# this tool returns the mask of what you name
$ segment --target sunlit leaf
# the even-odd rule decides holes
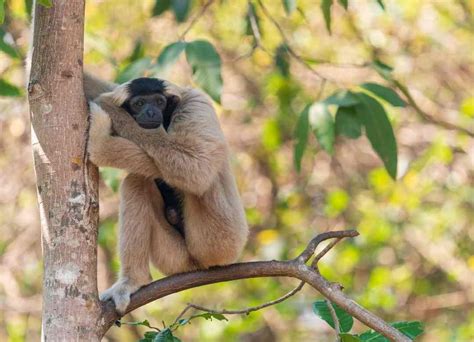
[[[210,95],[216,102],[220,103],[223,82],[221,74],[221,60],[219,55],[216,51],[212,44],[207,41],[201,40],[197,40],[186,44],[185,50],[188,63],[192,68],[194,81]]]
[[[0,24],[3,24],[5,17],[5,0],[0,0]]]
[[[359,337],[357,335],[353,335],[348,333],[342,333],[344,334],[339,334],[340,340],[342,342],[357,342],[361,341]]]
[[[363,93],[357,93],[360,103],[355,106],[358,117],[364,125],[367,136],[372,146],[383,162],[388,172],[393,179],[396,179],[397,171],[397,146],[392,126],[382,105],[377,100],[370,96]]]
[[[184,41],[179,41],[174,43],[167,45],[162,51],[157,60],[157,65],[160,70],[163,70],[174,64],[178,59],[182,52],[185,50],[186,44]]]
[[[327,105],[347,106],[352,106],[358,103],[360,101],[359,100],[355,94],[349,91],[345,90],[341,91],[338,91],[333,94],[324,100],[323,102]]]
[[[322,148],[330,154],[333,153],[335,137],[335,132],[334,121],[327,107],[324,103],[314,103],[309,109],[309,122],[318,141]]]
[[[151,65],[151,58],[147,57],[139,59],[130,64],[117,76],[115,81],[118,83],[123,83],[136,78],[143,76],[145,72]]]
[[[339,107],[336,113],[335,122],[335,129],[336,135],[343,135],[350,138],[354,139],[358,138],[361,134],[361,123],[357,116],[357,113],[354,106],[349,107]]]
[[[460,107],[460,112],[465,116],[473,118],[474,116],[474,97],[470,97],[463,100]]]
[[[2,79],[0,79],[0,96],[13,97],[17,97],[22,96],[22,92],[21,89],[10,83]]]
[[[364,83],[359,85],[370,92],[386,101],[392,105],[398,107],[404,107],[407,105],[393,89],[392,89],[376,83]]]
[[[399,322],[389,324],[392,326],[412,340],[413,340],[424,332],[424,329],[422,323],[418,321],[414,321],[410,322]],[[359,335],[360,341],[369,342],[389,342],[389,340],[376,331],[370,330]]]
[[[7,37],[8,37],[6,32],[1,28],[0,29],[0,51],[4,52],[4,53],[13,58],[20,58],[20,56],[17,52],[15,48],[8,42]],[[2,8],[1,4],[0,3],[0,8]]]
[[[271,117],[265,124],[263,128],[262,137],[262,143],[265,148],[269,151],[274,151],[280,147],[281,143],[281,137],[280,128],[277,120]]]
[[[124,324],[132,326],[145,326],[150,328],[151,327],[149,321],[147,320],[142,320],[144,321],[131,322],[127,322],[125,323],[121,322]]]
[[[289,56],[288,49],[287,45],[283,43],[277,49],[275,55],[275,64],[278,70],[283,76],[288,77],[289,75],[289,66],[290,68],[289,60]]]
[[[38,3],[43,6],[49,8],[53,6],[53,1],[51,0],[38,0]]]
[[[171,0],[171,7],[175,15],[176,20],[179,22],[184,22],[187,18],[190,12],[191,8],[192,1],[190,0]]]
[[[288,15],[292,13],[296,8],[296,0],[283,0],[283,4],[286,12]]]
[[[347,10],[348,8],[348,0],[338,0],[341,5]]]
[[[228,320],[223,314],[217,313],[206,312],[201,314],[191,316],[194,318],[205,318],[206,320],[210,320],[215,319],[219,321],[228,321]]]
[[[326,26],[327,29],[330,34],[331,32],[331,7],[333,3],[333,0],[322,0],[321,4],[321,8],[324,18]]]
[[[334,321],[331,314],[328,304],[326,300],[319,300],[313,303],[313,311],[315,314],[326,322],[334,329],[335,327]],[[336,304],[335,303],[331,303],[335,311],[337,319],[338,319],[341,332],[345,333],[350,331],[353,325],[353,319],[351,315],[350,315]]]
[[[295,167],[298,172],[301,170],[301,161],[307,146],[308,135],[309,129],[309,105],[300,113],[296,127],[295,134],[296,143],[294,149],[294,161]]]
[[[154,16],[158,16],[160,15],[170,8],[171,2],[171,0],[155,0],[155,3],[152,14]]]

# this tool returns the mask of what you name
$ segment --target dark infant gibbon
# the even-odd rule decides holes
[[[121,269],[119,278],[113,286],[101,294],[100,299],[104,301],[112,298],[119,313],[124,313],[130,301],[130,295],[144,285],[150,282],[149,260],[166,275],[232,263],[238,258],[247,240],[248,229],[243,208],[229,162],[228,147],[213,107],[206,95],[195,89],[179,87],[163,80],[148,78],[140,78],[121,85],[107,83],[85,73],[84,82],[86,96],[90,102],[91,121],[88,150],[90,160],[96,165],[113,167],[125,170],[129,173],[122,183],[120,209],[120,251]]]

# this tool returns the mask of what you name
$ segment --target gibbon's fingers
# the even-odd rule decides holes
[[[89,159],[97,166],[105,166],[117,168],[125,170],[130,173],[134,173],[151,178],[157,178],[161,177],[161,173],[157,168],[152,159],[138,146],[134,143],[123,138],[110,135],[112,122],[108,114],[104,111],[95,103],[91,103],[91,125],[89,133],[88,148]]]
[[[106,136],[110,135],[112,126],[112,121],[109,115],[99,106],[91,101],[90,106],[90,116],[91,120],[90,135],[95,137],[100,136]]]
[[[113,286],[103,292],[99,296],[100,301],[106,301],[111,300],[114,302],[116,310],[119,314],[124,314],[130,302],[130,298],[131,294],[138,290],[142,285],[133,284],[133,283],[126,279],[119,279]]]

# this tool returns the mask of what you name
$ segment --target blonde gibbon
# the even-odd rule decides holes
[[[228,147],[213,107],[206,95],[195,89],[179,87],[166,81],[152,78],[139,78],[119,86],[96,79],[87,73],[84,80],[86,96],[90,101],[91,122],[88,145],[89,158],[95,165],[119,168],[129,172],[121,186],[119,251],[121,266],[119,278],[114,285],[100,295],[102,301],[113,299],[118,313],[124,313],[130,301],[130,294],[151,281],[149,266],[150,261],[163,273],[167,275],[232,263],[238,258],[247,240],[248,230],[243,208],[229,162]]]

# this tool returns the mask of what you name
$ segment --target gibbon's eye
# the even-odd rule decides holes
[[[140,107],[142,107],[145,103],[145,101],[141,99],[140,99],[135,102],[135,106]]]

